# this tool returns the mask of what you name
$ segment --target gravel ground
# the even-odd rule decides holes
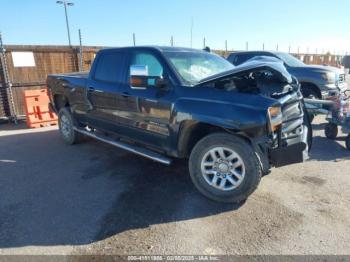
[[[271,170],[271,174],[263,178],[257,191],[243,205],[221,204],[208,200],[200,195],[191,184],[185,162],[178,162],[169,167],[148,160],[95,141],[90,141],[74,146],[67,146],[63,144],[55,127],[29,130],[22,126],[0,125],[0,254],[350,254],[350,152],[344,148],[344,135],[334,142],[323,137],[324,117],[316,117],[314,145],[309,162]]]

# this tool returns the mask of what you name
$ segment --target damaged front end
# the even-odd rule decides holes
[[[276,167],[284,166],[290,164],[299,163],[308,159],[308,151],[311,146],[312,136],[312,131],[310,122],[306,113],[305,115],[305,108],[302,95],[298,92],[293,92],[277,100],[280,104],[282,112],[282,121],[280,126],[276,131],[272,133],[273,139],[269,149],[271,164]]]
[[[305,161],[308,157],[308,151],[311,147],[312,135],[311,125],[308,116],[305,112],[303,97],[300,91],[300,86],[297,80],[289,74],[281,61],[277,59],[269,57],[256,57],[237,67],[232,70],[202,80],[199,84],[234,92],[247,93],[267,97],[274,100],[274,104],[266,109],[266,134],[262,137],[255,137],[251,139],[264,170],[267,171],[272,166],[278,167]]]

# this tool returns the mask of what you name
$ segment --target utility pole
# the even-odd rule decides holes
[[[75,3],[64,1],[56,1],[57,4],[63,4],[65,12],[65,16],[66,22],[67,32],[68,36],[69,46],[71,46],[70,30],[69,25],[69,21],[67,11],[67,6],[73,6],[74,4]]]
[[[291,53],[291,46],[289,44],[289,51],[287,52]]]
[[[225,42],[225,50],[227,54],[228,48],[227,44],[228,45],[227,40],[226,39]]]
[[[276,47],[276,51],[278,51],[279,47],[277,43]]]
[[[170,42],[171,46],[174,46],[174,40],[172,35],[171,37],[171,41]]]
[[[265,44],[263,43],[262,48],[263,52],[265,49]]]
[[[249,47],[248,40],[246,43],[246,51],[248,51]]]
[[[136,37],[134,32],[133,35],[133,45],[136,46]]]
[[[80,52],[79,63],[80,71],[84,71],[83,68],[83,54],[82,39],[81,31],[79,28],[79,54]]]
[[[203,41],[203,49],[206,48],[206,38],[204,36]]]

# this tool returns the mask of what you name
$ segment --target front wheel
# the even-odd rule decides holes
[[[204,195],[210,199],[221,202],[239,203],[247,199],[250,194],[256,189],[260,181],[262,173],[261,167],[253,149],[251,145],[239,137],[224,133],[216,133],[207,136],[198,142],[192,151],[190,156],[189,165],[191,179],[198,190]]]

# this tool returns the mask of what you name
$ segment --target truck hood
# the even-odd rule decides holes
[[[233,69],[217,74],[211,76],[203,79],[195,85],[201,85],[215,81],[219,81],[219,80],[223,79],[251,71],[268,70],[272,71],[279,79],[281,82],[289,84],[293,82],[293,79],[286,69],[282,61],[278,59],[273,57],[261,56],[257,56],[238,66]]]

